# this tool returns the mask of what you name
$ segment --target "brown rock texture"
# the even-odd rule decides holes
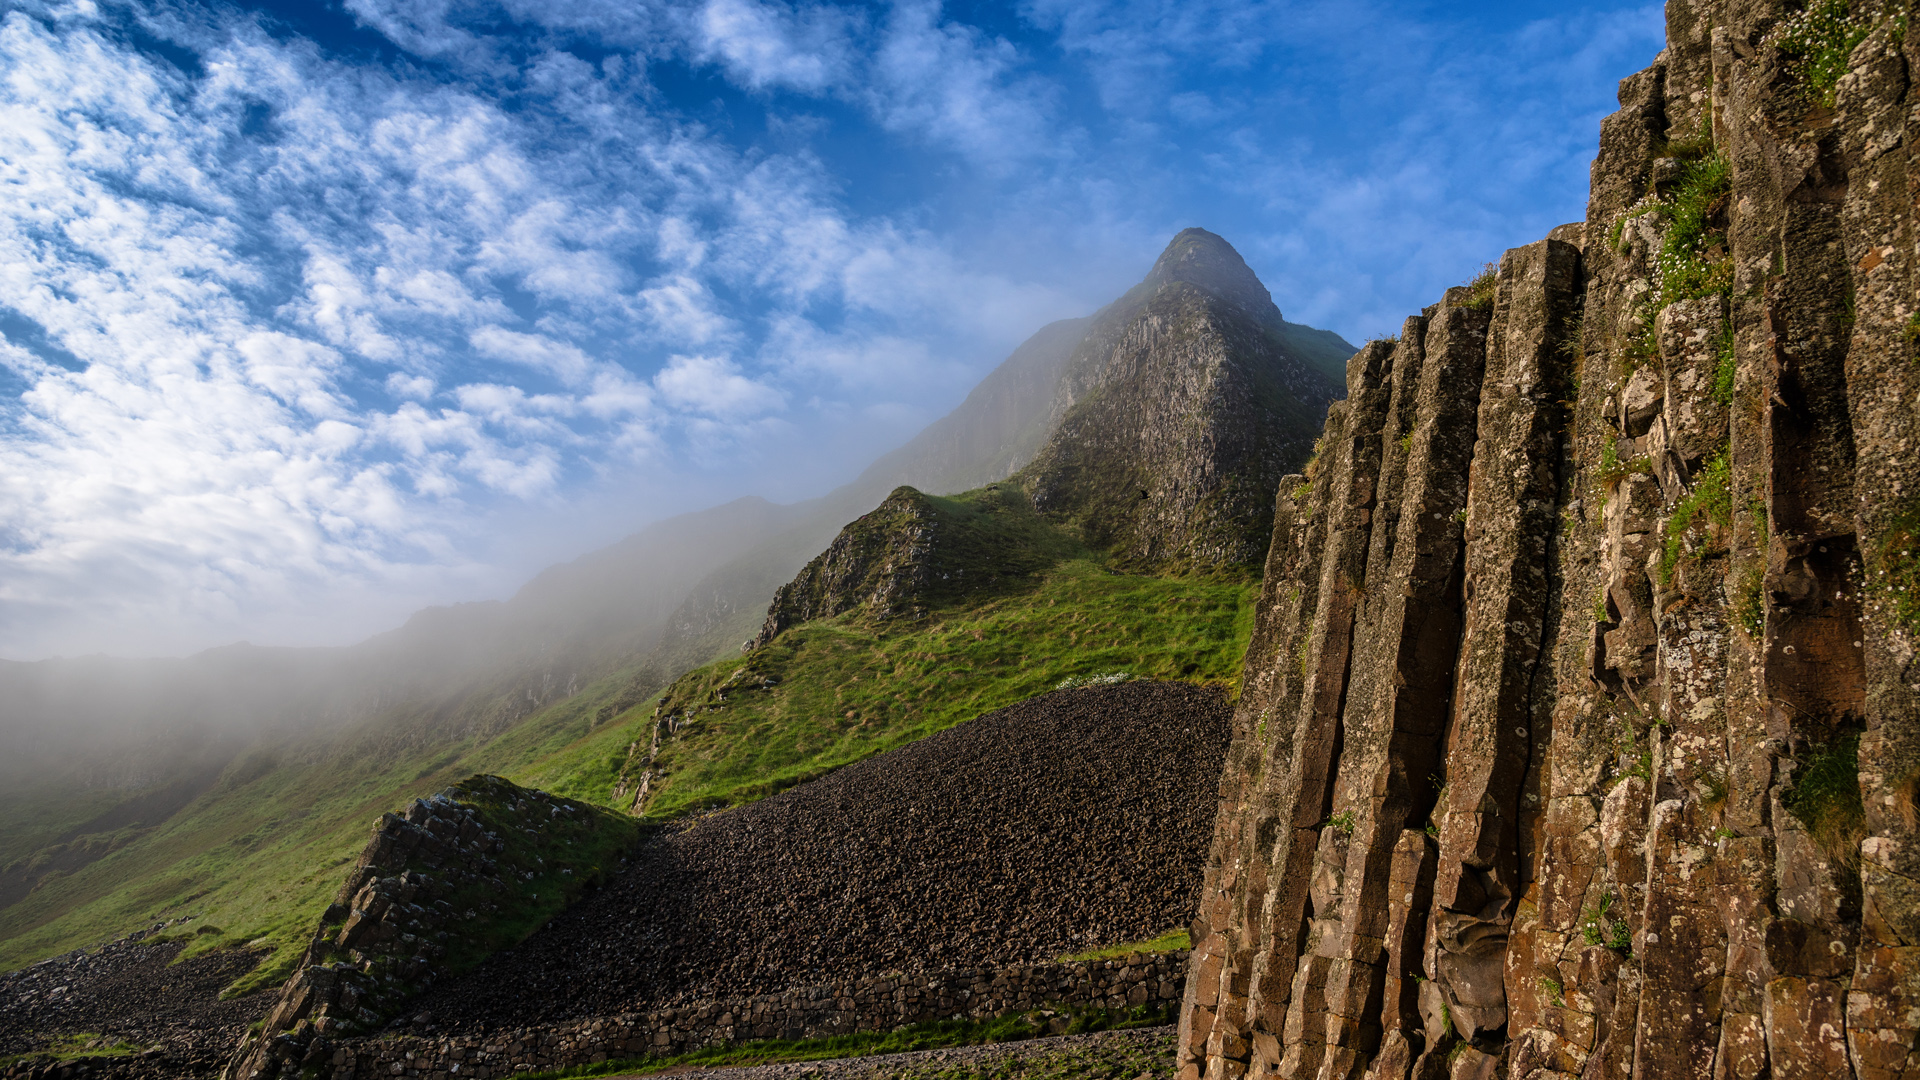
[[[1285,322],[1266,289],[1227,241],[1200,228],[1177,234],[1144,281],[1099,313],[1067,362],[1054,394],[1052,433],[1030,464],[1012,477],[1044,515],[1075,527],[1090,546],[1111,551],[1117,564],[1134,571],[1207,570],[1256,566],[1272,525],[1272,489],[1283,473],[1303,459],[1336,387],[1316,366],[1298,338],[1301,328]]]
[[[1667,6],[1669,48],[1620,87],[1621,110],[1603,123],[1587,219],[1504,255],[1492,280],[1459,289],[1354,357],[1308,474],[1283,481],[1199,908],[1177,1049],[1183,1077],[1440,1078],[1920,1077],[1920,563],[1920,300],[1914,218],[1920,98],[1909,85],[1920,51],[1903,5],[1676,0]]]

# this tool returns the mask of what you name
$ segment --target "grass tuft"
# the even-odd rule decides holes
[[[1838,81],[1847,73],[1851,52],[1872,30],[1872,22],[1852,15],[1849,0],[1813,0],[1807,7],[1778,23],[1768,35],[1770,41],[1789,57],[1789,65],[1808,104],[1831,109],[1835,105]]]
[[[1864,809],[1860,786],[1858,757],[1859,733],[1852,732],[1839,735],[1806,755],[1784,799],[1784,805],[1831,857],[1852,871],[1859,866],[1859,846],[1866,834]]]
[[[1711,523],[1726,528],[1731,526],[1732,516],[1730,463],[1727,451],[1723,450],[1695,477],[1693,488],[1677,505],[1663,528],[1665,540],[1659,570],[1662,585],[1669,585],[1682,554],[1686,534],[1697,524]]]
[[[1494,301],[1498,283],[1498,264],[1489,261],[1483,265],[1473,278],[1463,284],[1470,294],[1465,306],[1470,309],[1481,309],[1491,307]]]
[[[1167,931],[1156,937],[1145,941],[1113,945],[1085,952],[1060,957],[1058,962],[1067,963],[1084,962],[1120,958],[1136,953],[1146,954],[1171,952],[1190,949],[1192,945],[1188,928],[1177,927]]]

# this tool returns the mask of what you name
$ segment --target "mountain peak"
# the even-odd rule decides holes
[[[1150,293],[1167,284],[1178,281],[1198,286],[1236,304],[1261,319],[1281,320],[1280,313],[1269,292],[1233,246],[1219,235],[1197,227],[1184,229],[1172,239],[1143,283],[1143,290]]]

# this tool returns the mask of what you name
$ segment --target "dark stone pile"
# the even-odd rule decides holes
[[[259,963],[259,954],[224,950],[173,964],[182,944],[122,939],[90,954],[69,954],[0,977],[0,1057],[36,1054],[58,1044],[68,1053],[86,1055],[88,1049],[62,1038],[83,1033],[104,1035],[103,1043],[128,1046],[138,1052],[109,1060],[93,1059],[88,1075],[169,1078],[215,1074],[249,1025],[272,1003],[269,995],[259,994],[222,1002],[219,992]],[[32,1075],[32,1062],[21,1062],[0,1075]]]
[[[644,844],[631,870],[564,913],[521,946],[433,990],[419,1002],[434,1024],[465,1028],[531,1024],[642,1009],[724,993],[763,993],[865,973],[1048,960],[1095,945],[1139,940],[1185,922],[1192,913],[1227,735],[1228,705],[1218,690],[1143,682],[1046,694]]]

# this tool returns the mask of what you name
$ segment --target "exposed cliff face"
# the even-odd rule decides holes
[[[1059,421],[1035,460],[1015,477],[1043,513],[1076,526],[1091,546],[1112,550],[1117,564],[1134,570],[1226,568],[1256,564],[1271,528],[1272,492],[1283,472],[1305,459],[1327,402],[1337,392],[1296,341],[1265,288],[1228,242],[1202,229],[1187,229],[1174,239],[1143,283],[1101,312],[1067,364],[1052,404]]]
[[[1920,143],[1908,82],[1920,41],[1878,4],[1856,3],[1851,21],[1785,20],[1782,4],[1670,3],[1668,51],[1621,85],[1622,110],[1604,122],[1587,221],[1503,256],[1492,292],[1461,289],[1354,357],[1309,477],[1282,484],[1259,615],[1227,763],[1181,1026],[1183,1077],[1920,1077],[1920,666],[1914,521],[1920,520],[1920,383],[1911,148]],[[1823,86],[1814,59],[1850,50],[1849,74]]]

